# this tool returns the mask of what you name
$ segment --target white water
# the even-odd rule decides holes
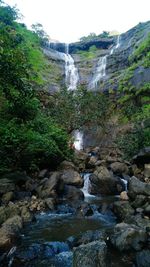
[[[98,62],[97,67],[92,80],[91,83],[90,88],[96,88],[98,83],[102,78],[106,76],[106,69],[107,59],[107,55],[105,56],[100,58]]]
[[[77,86],[79,79],[78,69],[75,67],[75,63],[73,58],[69,53],[69,44],[66,44],[66,53],[64,54],[65,56],[65,71],[66,83],[68,90],[72,90],[72,91],[77,89]]]
[[[86,173],[85,175],[84,173],[84,185],[82,189],[83,194],[84,192],[84,196],[85,198],[92,197],[96,197],[93,195],[89,194],[90,181],[89,177],[90,179],[90,173]]]
[[[128,181],[124,179],[121,179],[123,182],[125,186],[125,191],[127,192],[128,191],[127,187],[128,185]]]
[[[115,46],[111,49],[110,54],[111,56],[114,52],[114,51],[120,47],[120,35],[118,35],[117,40],[116,46]]]
[[[89,87],[92,89],[93,89],[97,88],[98,82],[103,78],[106,76],[106,71],[107,59],[108,55],[104,55],[106,56],[101,57],[98,62],[97,67],[91,82]],[[114,52],[114,51],[120,47],[120,36],[117,37],[117,42],[115,46],[111,49],[110,54],[111,56]]]
[[[74,137],[75,141],[74,142],[74,146],[76,150],[82,150],[83,148],[83,133],[81,131],[77,130],[74,132]]]

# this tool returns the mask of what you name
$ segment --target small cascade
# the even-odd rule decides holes
[[[111,49],[110,54],[111,56],[114,52],[114,51],[120,47],[120,35],[118,35],[117,40],[116,46],[115,46]]]
[[[83,148],[83,133],[81,131],[77,130],[74,132],[74,136],[73,134],[75,141],[74,142],[74,146],[76,150],[82,150]]]
[[[93,195],[89,194],[88,190],[89,192],[90,182],[90,178],[89,180],[90,176],[90,173],[87,173],[83,175],[84,179],[84,185],[82,189],[82,191],[84,194],[85,199],[87,197],[96,197]]]
[[[117,37],[117,42],[116,44],[111,50],[109,55],[106,55],[100,58],[98,62],[97,67],[91,82],[89,88],[93,89],[97,88],[98,82],[103,78],[106,76],[106,72],[107,58],[108,56],[113,54],[115,50],[119,48],[120,46],[120,36]]]
[[[63,54],[65,55],[65,71],[66,83],[68,90],[76,90],[79,79],[78,69],[75,66],[74,60],[73,58],[69,53],[69,44],[66,44],[65,51],[67,53]]]
[[[128,189],[128,181],[122,178],[123,179],[121,179],[125,186],[125,190],[127,193]]]
[[[96,71],[93,78],[91,82],[90,88],[96,88],[98,83],[102,78],[106,76],[106,69],[107,59],[107,55],[105,56],[100,58],[97,65]]]

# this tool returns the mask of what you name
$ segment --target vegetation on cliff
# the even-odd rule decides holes
[[[69,152],[68,143],[68,137],[64,130],[57,125],[51,118],[47,116],[42,107],[35,90],[34,87],[41,83],[41,74],[46,66],[45,60],[40,48],[40,38],[34,33],[27,30],[25,26],[16,22],[18,15],[16,10],[0,3],[0,136],[1,140],[0,149],[0,171],[2,172],[17,169],[32,170],[45,165],[57,164],[59,161],[68,156]]]
[[[148,35],[146,39],[144,39],[142,43],[136,48],[132,54],[129,59],[130,61],[130,65],[128,69],[124,72],[124,76],[120,82],[120,91],[122,96],[119,100],[119,104],[121,108],[122,113],[122,117],[124,121],[132,123],[134,127],[132,132],[128,133],[120,138],[119,145],[124,151],[127,157],[130,157],[136,153],[140,149],[146,146],[150,146],[150,120],[149,122],[150,114],[150,83],[144,81],[140,84],[136,85],[133,84],[133,80],[134,74],[139,68],[141,72],[150,67],[150,35]],[[126,141],[126,140],[128,140],[128,145]]]

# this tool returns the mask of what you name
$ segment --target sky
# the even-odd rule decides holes
[[[68,42],[68,43],[77,41],[80,37],[85,36],[89,34],[95,32],[97,35],[104,31],[109,31],[116,30],[120,33],[124,32],[128,30],[133,27],[140,22],[144,22],[150,20],[150,0],[6,0],[4,1],[14,7],[15,3],[23,16],[24,16],[23,21],[28,27],[35,23],[40,23],[43,25],[44,29],[51,38],[58,40],[62,42]]]

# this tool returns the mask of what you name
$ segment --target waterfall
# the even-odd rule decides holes
[[[106,71],[107,59],[108,55],[104,55],[106,56],[100,57],[100,58],[97,65],[96,70],[93,77],[89,87],[90,88],[94,89],[97,88],[98,82],[103,78],[106,76]],[[114,51],[120,47],[120,36],[118,36],[117,39],[116,45],[112,48],[109,55],[111,55],[115,52]]]
[[[120,35],[118,35],[117,40],[117,42],[115,46],[111,49],[110,54],[111,56],[114,52],[114,51],[120,47]]]
[[[77,130],[74,132],[74,137],[75,141],[74,142],[74,146],[76,150],[82,150],[83,148],[83,133],[81,131]]]
[[[84,192],[84,197],[96,197],[93,195],[89,194],[90,180],[90,173],[87,173],[83,175],[84,179],[84,185],[82,189],[83,194]]]
[[[121,180],[122,180],[125,186],[125,190],[127,193],[128,189],[128,181],[122,178]]]
[[[101,79],[102,78],[106,76],[106,69],[107,59],[107,55],[103,57],[102,57],[99,59],[95,73],[91,82],[90,88],[96,88],[98,83]]]
[[[76,90],[79,79],[78,69],[75,66],[74,60],[72,56],[69,53],[69,44],[66,44],[65,51],[66,52],[65,55],[65,71],[66,83],[68,90]]]

